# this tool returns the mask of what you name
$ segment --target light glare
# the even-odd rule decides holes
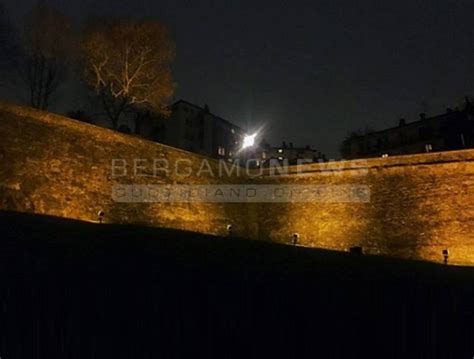
[[[256,133],[254,134],[245,136],[243,141],[242,148],[243,149],[253,146],[255,142]]]

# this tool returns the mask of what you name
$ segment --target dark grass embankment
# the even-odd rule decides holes
[[[287,358],[471,358],[474,354],[474,269],[302,248],[231,238],[221,238],[192,233],[144,227],[94,224],[42,216],[0,212],[0,358]]]

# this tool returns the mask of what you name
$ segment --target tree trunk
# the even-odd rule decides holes
[[[135,126],[135,134],[139,135],[143,135],[143,126],[146,122],[151,120],[151,118],[152,114],[147,110],[137,110],[135,114],[135,120],[134,118]]]
[[[138,135],[140,135],[142,131],[143,117],[145,116],[139,112],[136,112],[134,121],[135,123],[135,129],[134,133]]]

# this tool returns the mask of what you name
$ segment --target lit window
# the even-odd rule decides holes
[[[426,144],[425,147],[426,152],[431,152],[432,150],[432,145],[430,144]]]
[[[225,156],[225,148],[220,146],[218,148],[218,154],[222,156]]]
[[[233,129],[231,129],[231,133],[234,134],[235,134],[235,130]]]

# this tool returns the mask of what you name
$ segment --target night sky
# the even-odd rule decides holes
[[[464,95],[473,93],[473,1],[308,1],[191,1],[177,0],[161,1],[103,0],[51,1],[79,23],[89,14],[118,16],[155,17],[168,25],[177,46],[177,56],[172,70],[177,84],[175,100],[182,98],[199,105],[208,104],[212,112],[251,131],[265,124],[265,137],[275,146],[283,140],[299,145],[309,144],[333,157],[338,156],[339,144],[349,130],[369,126],[379,129],[395,125],[401,116],[414,121],[422,111],[432,116],[460,104]],[[19,24],[23,15],[31,8],[35,0],[5,0],[12,22]],[[80,105],[75,92],[63,88],[64,95],[52,109],[58,111]]]

